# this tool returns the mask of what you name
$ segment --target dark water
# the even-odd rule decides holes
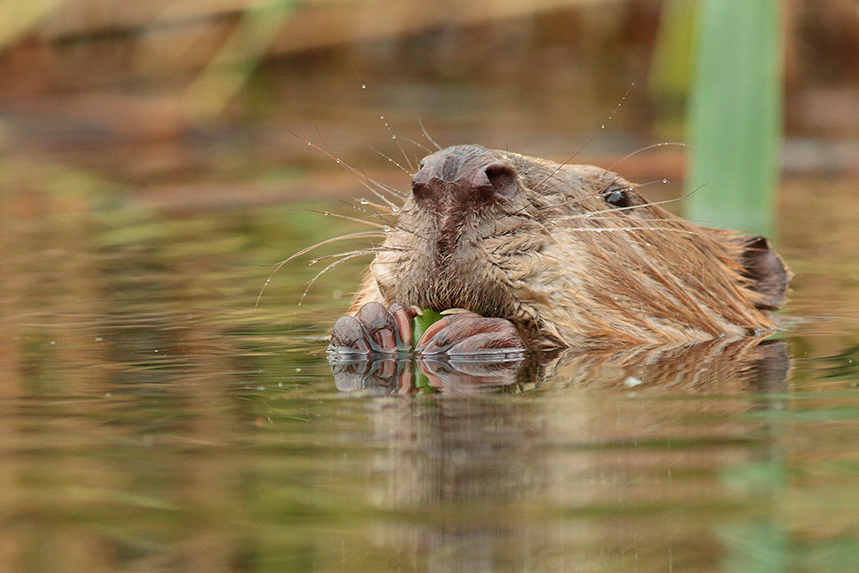
[[[362,262],[349,261],[306,286],[330,260],[308,267],[306,257],[281,269],[254,306],[274,263],[307,245],[353,229],[352,225],[287,205],[206,209],[151,209],[118,193],[99,194],[97,183],[39,171],[24,177],[41,182],[2,194],[0,304],[0,571],[603,571],[766,572],[859,570],[859,275],[855,237],[859,235],[859,204],[849,184],[794,179],[784,184],[779,245],[798,275],[778,343],[719,345],[675,355],[567,356],[492,392],[460,386],[453,391],[397,396],[371,384],[356,392],[340,392],[323,353],[325,331],[347,305]],[[90,189],[80,196],[52,195],[45,181]],[[305,206],[347,212],[335,204]],[[809,201],[819,217],[807,219]]]

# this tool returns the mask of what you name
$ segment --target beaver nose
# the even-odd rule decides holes
[[[488,203],[501,199],[508,199],[513,197],[517,189],[517,174],[513,167],[501,161],[466,161],[453,165],[449,157],[444,161],[426,161],[423,167],[414,175],[412,183],[412,192],[419,202],[439,203],[452,200],[460,204]]]

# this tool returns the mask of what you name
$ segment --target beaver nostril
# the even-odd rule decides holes
[[[426,169],[423,167],[415,173],[413,177],[411,187],[413,196],[419,201],[428,200],[432,200],[438,193],[438,181],[433,179],[431,171]]]
[[[427,184],[424,182],[414,179],[411,186],[413,195],[417,198],[421,198],[426,197],[428,193]]]
[[[484,167],[483,171],[489,182],[498,194],[504,197],[508,198],[513,196],[517,188],[517,173],[509,164],[495,162],[497,163],[491,163]]]

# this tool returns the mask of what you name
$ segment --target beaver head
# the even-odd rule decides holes
[[[461,307],[485,316],[510,319],[532,347],[603,345],[609,343],[675,343],[745,335],[774,327],[769,311],[782,307],[791,274],[778,255],[771,251],[765,238],[695,225],[646,202],[633,185],[614,173],[593,166],[565,165],[508,152],[467,145],[444,149],[426,157],[413,177],[411,194],[379,250],[353,308],[374,300],[386,304],[399,303],[438,310]]]

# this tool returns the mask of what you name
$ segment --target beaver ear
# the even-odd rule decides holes
[[[760,300],[756,302],[755,307],[765,310],[776,310],[782,307],[786,301],[786,291],[792,275],[791,271],[787,268],[780,256],[770,249],[766,238],[759,236],[746,236],[742,244],[742,251],[740,262],[744,270],[742,275],[752,281],[750,289],[761,295]]]

